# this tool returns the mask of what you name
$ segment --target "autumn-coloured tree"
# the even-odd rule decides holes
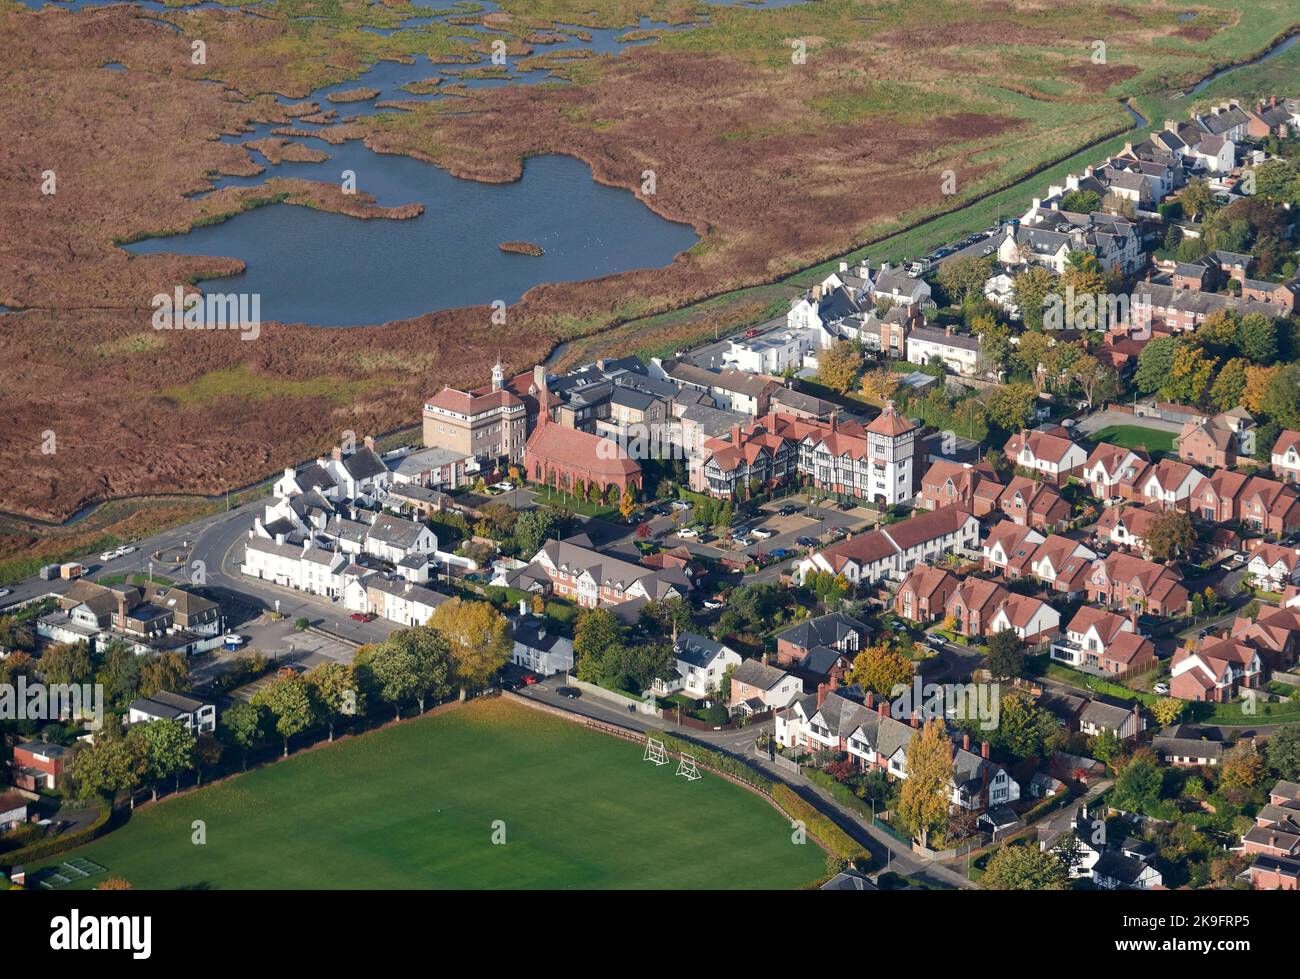
[[[452,598],[436,607],[429,624],[442,635],[448,644],[452,677],[460,686],[462,700],[470,687],[482,687],[506,663],[512,647],[508,626],[504,616],[489,603]]]
[[[952,760],[952,746],[941,719],[926,721],[920,732],[912,737],[906,751],[907,778],[902,784],[899,799],[898,814],[903,826],[924,846],[928,845],[930,834],[947,824],[951,801],[953,767]]]
[[[619,501],[619,511],[624,519],[628,518],[635,508],[635,500],[630,488],[625,488],[623,491]]]
[[[1197,535],[1189,513],[1182,510],[1170,509],[1159,512],[1150,522],[1145,539],[1146,547],[1153,559],[1162,562],[1172,560],[1187,554],[1197,541]]]
[[[862,354],[856,345],[847,341],[838,341],[818,355],[818,377],[821,382],[842,395],[852,388],[862,365]]]
[[[1184,701],[1176,698],[1166,697],[1158,700],[1152,707],[1152,712],[1159,724],[1163,727],[1174,723],[1182,713],[1186,705]]]
[[[861,384],[861,392],[872,403],[879,405],[894,398],[901,383],[899,374],[886,366],[864,373]]]
[[[894,687],[911,683],[913,672],[912,664],[903,656],[884,643],[863,648],[856,656],[848,676],[850,682],[859,684],[865,689],[884,695],[891,695]]]

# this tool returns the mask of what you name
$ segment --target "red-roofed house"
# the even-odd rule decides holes
[[[1035,548],[1045,540],[1044,536],[1032,528],[1015,524],[1009,520],[1001,520],[991,527],[982,545],[983,567],[986,571],[996,571],[1009,580],[1028,575],[1030,561]]]
[[[990,621],[1011,594],[1005,587],[996,582],[978,578],[970,577],[964,579],[950,597],[945,609],[945,615],[953,620],[955,631],[962,635],[972,637],[985,635]]]
[[[1183,647],[1176,652],[1171,662],[1170,694],[1176,698],[1194,701],[1225,702],[1233,699],[1242,687],[1258,687],[1262,677],[1263,664],[1258,652],[1249,645],[1230,638],[1219,638],[1211,636],[1199,639],[1199,648]]]
[[[1090,493],[1102,502],[1109,502],[1120,498],[1119,486],[1126,473],[1131,473],[1133,479],[1139,470],[1149,465],[1148,461],[1132,450],[1107,443],[1099,443],[1092,451],[1083,467],[1081,478],[1088,484]]]
[[[985,635],[992,635],[1007,629],[1011,630],[1028,646],[1033,647],[1049,641],[1060,632],[1060,613],[1046,602],[1035,597],[1009,593],[985,624]]]
[[[959,584],[957,577],[947,570],[919,563],[909,571],[895,596],[894,603],[895,612],[903,618],[920,623],[930,623],[942,617],[948,600]]]
[[[1110,507],[1104,511],[1094,527],[1094,533],[1097,539],[1146,554],[1146,540],[1151,524],[1162,511],[1156,508],[1145,507]]]
[[[639,464],[631,460],[615,440],[569,428],[550,421],[544,412],[539,418],[537,427],[527,442],[524,453],[525,475],[530,481],[569,492],[578,492],[584,485],[597,487],[604,497],[612,488],[620,494],[626,490],[639,491],[642,484],[642,472]]]
[[[1272,543],[1262,543],[1251,553],[1245,569],[1256,585],[1270,591],[1281,591],[1287,584],[1300,584],[1300,548]]]
[[[918,506],[925,509],[934,509],[949,505],[960,505],[978,517],[986,515],[994,509],[1003,488],[992,468],[984,463],[973,464],[937,459],[923,475]]]
[[[1104,558],[1093,561],[1088,576],[1086,587],[1088,600],[1098,603],[1135,609],[1157,615],[1182,615],[1189,609],[1189,595],[1177,572],[1170,568],[1121,552],[1113,552]]]
[[[1270,459],[1274,474],[1280,479],[1289,483],[1300,482],[1300,432],[1289,430],[1283,430],[1271,450]]]
[[[1064,529],[1068,525],[1071,514],[1071,507],[1053,484],[1025,477],[1014,477],[998,497],[998,508],[1016,524],[1026,525],[1042,531],[1052,531]]]
[[[1068,437],[1064,429],[1057,429],[1051,432],[1023,430],[1011,436],[1004,445],[1004,456],[1014,464],[1039,473],[1045,478],[1058,485],[1064,484],[1068,477],[1079,473],[1087,460],[1088,454]]]

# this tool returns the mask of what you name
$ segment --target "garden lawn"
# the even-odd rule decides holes
[[[1175,447],[1176,433],[1135,425],[1113,425],[1091,434],[1089,438],[1096,442],[1107,442],[1125,448],[1135,448],[1142,447],[1151,452],[1173,452]]]
[[[710,773],[693,782],[675,775],[676,761],[661,767],[642,761],[643,748],[506,701],[481,701],[326,746],[135,812],[129,823],[106,837],[45,862],[46,867],[82,855],[142,889],[515,888],[795,888],[825,874],[825,854],[814,844],[794,845],[787,821],[758,796]],[[194,820],[205,821],[207,844],[191,843]],[[507,843],[493,845],[493,823],[503,820]],[[102,875],[80,883],[87,888],[104,879]]]

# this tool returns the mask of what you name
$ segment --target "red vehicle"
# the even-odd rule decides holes
[[[530,674],[525,676],[523,681],[525,685],[535,685],[538,681],[537,677]]]
[[[375,613],[361,612],[357,612],[350,615],[350,619],[360,622],[369,622],[376,618]]]
[[[758,336],[759,332],[760,332],[758,328],[751,328],[746,330],[744,334],[745,338],[752,338]]]

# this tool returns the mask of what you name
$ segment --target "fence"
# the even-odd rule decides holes
[[[757,758],[784,772],[796,775],[800,773],[801,767],[798,762],[779,753],[769,756],[768,752],[762,749],[755,743],[752,747],[753,754]]]

